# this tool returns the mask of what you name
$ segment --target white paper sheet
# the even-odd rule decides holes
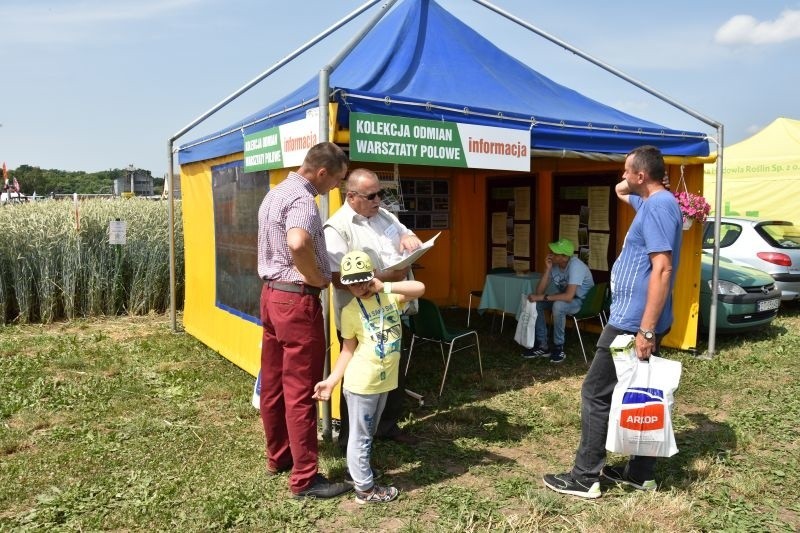
[[[514,239],[513,243],[514,247],[514,256],[521,257],[530,257],[530,224],[514,224]]]
[[[559,217],[559,239],[566,238],[572,241],[574,246],[578,246],[579,239],[578,238],[579,215],[571,215],[561,214]]]
[[[530,187],[514,187],[514,202],[515,200],[514,209],[515,209],[514,216],[515,220],[531,220],[530,201]]]
[[[589,214],[588,225],[589,229],[593,231],[609,231],[609,187],[601,186],[591,186],[588,191]]]
[[[508,214],[505,212],[493,212],[491,218],[492,227],[491,228],[492,244],[507,244],[507,222]]]
[[[417,249],[407,254],[403,259],[387,268],[387,270],[401,270],[411,265],[415,262],[431,248],[432,248],[436,240],[441,233],[441,231],[424,243]]]
[[[495,268],[508,267],[508,256],[507,251],[505,247],[498,247],[494,246],[496,247],[492,247],[491,268]]]
[[[590,269],[602,271],[608,271],[608,262],[607,258],[609,243],[609,234],[592,232],[589,235],[589,261],[588,265]]]

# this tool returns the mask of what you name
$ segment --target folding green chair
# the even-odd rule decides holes
[[[439,345],[445,367],[439,393],[441,396],[453,353],[475,346],[477,350],[480,374],[482,379],[482,365],[478,335],[475,330],[449,330],[445,325],[438,308],[432,301],[419,298],[419,310],[417,314],[410,317],[412,337],[405,372],[407,376],[415,345],[424,342],[435,342]],[[474,336],[474,343],[455,348],[456,342]],[[443,345],[447,344],[449,348],[447,356],[445,360]]]
[[[608,322],[610,315],[611,297],[611,293],[610,286],[607,285],[605,292],[604,300],[603,302],[602,319],[604,323]]]
[[[604,310],[604,304],[606,300],[606,294],[608,286],[608,282],[602,282],[595,285],[589,290],[584,299],[580,310],[575,315],[567,315],[573,318],[581,347],[585,361],[588,365],[588,360],[578,322],[584,320],[595,318],[599,319],[601,326],[605,327]]]

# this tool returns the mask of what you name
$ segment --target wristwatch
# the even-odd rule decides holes
[[[549,295],[545,294],[543,296],[543,301],[548,301],[548,296]]]
[[[639,327],[638,333],[642,335],[645,339],[649,341],[654,339],[655,335],[654,331],[652,330],[644,330],[640,328]]]

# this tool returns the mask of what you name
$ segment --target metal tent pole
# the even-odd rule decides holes
[[[170,187],[172,193],[173,173],[173,145],[176,140],[260,82],[301,54],[340,28],[380,1],[381,0],[370,0],[307,42],[265,71],[191,122],[168,139],[168,155]],[[175,261],[174,238],[174,227],[171,223],[169,230],[170,234],[170,288],[171,294],[170,301],[173,332],[177,330],[175,319],[176,306],[175,297]],[[173,197],[171,193],[170,198],[170,218],[173,218]]]
[[[174,174],[173,169],[174,161],[174,157],[172,149],[172,138],[168,143],[168,181],[169,192],[168,205],[169,243],[169,272],[170,294],[170,320],[173,333],[177,332],[176,311],[176,272],[175,255],[174,206]]]
[[[330,84],[330,75],[367,34],[384,16],[398,0],[389,0],[381,9],[351,40],[331,61],[320,70],[319,79],[319,93],[318,97],[319,109],[319,138],[320,142],[329,140],[330,136],[329,116]],[[330,354],[331,341],[330,336],[330,289],[326,289],[321,294],[323,311],[324,329],[327,348],[323,372],[325,379],[329,375],[331,367]],[[320,403],[322,423],[322,433],[323,439],[330,440],[332,436],[332,415],[330,401]],[[320,214],[324,223],[329,216],[329,192],[320,197]]]
[[[711,305],[709,313],[709,323],[708,344],[706,358],[712,358],[715,354],[715,344],[716,325],[718,306],[717,290],[719,279],[719,257],[722,203],[723,161],[723,143],[724,127],[720,124],[717,129],[717,166],[716,170],[717,178],[715,193],[714,240],[714,251],[712,261],[712,270]]]

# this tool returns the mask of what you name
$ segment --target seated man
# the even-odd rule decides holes
[[[528,358],[550,357],[550,363],[562,363],[565,358],[564,345],[566,316],[577,313],[581,308],[583,299],[594,284],[593,277],[587,265],[574,255],[574,244],[569,239],[563,238],[548,245],[551,251],[546,258],[546,268],[534,292],[528,296],[528,301],[537,302],[537,316],[535,326],[535,343],[533,347],[524,351],[521,357]],[[548,346],[547,326],[543,312],[546,308],[552,311],[554,349],[550,352]]]

